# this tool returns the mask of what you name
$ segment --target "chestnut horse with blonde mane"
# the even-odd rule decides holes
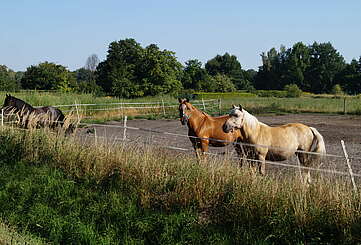
[[[237,131],[241,133],[245,142],[252,144],[255,144],[254,148],[256,156],[256,160],[259,160],[258,169],[261,174],[265,174],[265,160],[278,161],[285,160],[296,154],[301,165],[306,166],[310,166],[320,161],[323,154],[326,154],[325,144],[322,136],[315,128],[299,123],[291,123],[275,127],[272,127],[258,121],[258,119],[243,109],[241,105],[238,107],[233,105],[233,109],[229,112],[229,117],[224,124],[223,127],[224,132],[228,133],[233,131]],[[309,169],[305,171],[304,181],[311,182]],[[321,153],[319,154],[307,154],[306,152]]]
[[[223,125],[229,117],[228,115],[213,117],[202,111],[190,104],[188,99],[179,99],[179,112],[180,120],[183,125],[187,124],[188,128],[188,135],[191,142],[199,160],[201,155],[208,151],[209,146],[219,147],[223,147],[231,143],[235,142],[239,142],[241,139],[241,135],[239,131],[237,131],[226,133],[221,129]],[[235,144],[235,148],[238,155],[240,155],[243,150],[239,144]]]

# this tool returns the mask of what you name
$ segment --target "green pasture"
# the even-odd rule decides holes
[[[246,109],[253,114],[271,113],[277,114],[292,113],[318,113],[341,114],[345,113],[357,115],[361,114],[361,96],[349,96],[345,97],[341,96],[304,94],[303,96],[296,98],[278,97],[284,91],[258,91],[258,95],[254,93],[243,92],[231,93],[198,93],[194,95],[187,95],[192,98],[190,102],[198,101],[197,107],[203,110],[202,101],[212,99],[216,100],[209,105],[206,102],[205,111],[213,115],[226,114],[232,106],[240,104]],[[101,121],[122,119],[125,114],[130,118],[145,118],[149,119],[174,118],[178,116],[177,108],[172,106],[177,105],[178,101],[176,97],[166,96],[148,97],[133,99],[126,99],[111,97],[98,97],[91,94],[62,93],[56,92],[23,91],[11,94],[14,96],[20,98],[34,106],[84,104],[103,104],[99,106],[78,107],[78,109],[85,113],[84,121]],[[140,108],[129,111],[119,109],[119,105],[108,105],[111,103],[120,103],[118,102],[128,103],[141,102],[145,103],[154,102],[158,103],[152,106],[160,106],[164,105],[165,109],[151,110],[153,109],[144,110]],[[76,107],[59,107],[67,114],[69,110],[75,111]],[[109,108],[109,112],[101,111],[91,111],[92,108]],[[5,92],[0,92],[0,101],[4,101]],[[117,110],[110,109],[118,106]],[[127,105],[129,107],[138,105]],[[93,118],[87,119],[89,115]],[[220,106],[216,105],[220,102]]]
[[[53,244],[356,244],[361,242],[360,230],[361,224],[360,192],[354,193],[349,182],[337,177],[330,178],[314,175],[313,184],[308,188],[301,184],[297,174],[281,178],[277,175],[260,176],[252,174],[228,159],[212,159],[199,163],[192,157],[180,157],[155,147],[107,144],[102,143],[81,145],[76,139],[62,137],[53,132],[38,130],[21,130],[4,127],[0,131],[0,219],[20,233],[29,233]]]

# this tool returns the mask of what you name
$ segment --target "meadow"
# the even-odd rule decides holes
[[[156,147],[140,145],[112,144],[82,144],[75,138],[64,138],[55,133],[42,130],[21,130],[5,127],[0,130],[0,215],[1,219],[21,232],[27,232],[37,237],[56,244],[84,243],[89,244],[122,244],[126,243],[167,244],[184,243],[199,244],[286,244],[331,243],[352,243],[361,241],[359,234],[361,216],[360,193],[353,192],[348,182],[340,178],[315,176],[312,186],[308,188],[301,184],[300,179],[295,175],[284,176],[270,175],[263,177],[240,168],[229,159],[212,159],[199,163],[192,157],[175,155]]]
[[[178,113],[176,107],[178,102],[177,98],[169,96],[148,97],[133,99],[123,99],[111,97],[97,97],[91,94],[58,93],[54,92],[24,91],[11,94],[14,96],[20,98],[33,106],[85,104],[100,104],[100,106],[72,107],[58,107],[66,113],[72,111],[74,114],[77,108],[83,115],[85,121],[101,121],[122,119],[125,114],[133,118],[133,117],[153,119],[166,118],[175,118]],[[218,100],[205,111],[214,115],[219,114],[226,114],[233,104],[240,104],[250,112],[254,114],[275,113],[275,114],[294,113],[317,113],[340,114],[346,113],[356,115],[361,115],[361,96],[350,96],[314,95],[305,93],[300,98],[273,97],[267,94],[268,97],[262,97],[249,93],[226,93],[220,94],[204,93],[196,96],[197,101],[212,99]],[[110,105],[110,103],[149,103],[154,102],[153,106],[160,106],[165,105],[166,109],[151,109],[141,108],[124,110],[125,106],[121,108],[119,105]],[[109,109],[117,107],[117,110],[100,111],[90,111],[86,112],[87,109]],[[5,97],[5,92],[0,92],[0,101],[3,101]],[[137,106],[129,104],[128,107],[132,107]],[[220,100],[220,106],[217,105]],[[201,105],[197,106],[202,109]]]
[[[193,156],[179,155],[157,147],[141,144],[85,143],[74,137],[63,137],[63,133],[40,129],[23,130],[10,127],[1,127],[0,132],[0,219],[5,226],[17,231],[21,239],[36,239],[33,243],[50,242],[56,244],[134,244],[313,244],[352,244],[361,242],[360,230],[361,216],[360,193],[352,190],[349,182],[340,177],[314,176],[313,184],[307,189],[296,174],[285,176],[272,174],[262,177],[239,167],[229,158],[211,158],[199,164]],[[343,113],[333,108],[343,100],[336,98],[284,98],[240,97],[222,98],[222,110],[227,111],[231,104],[241,104],[252,111],[277,113],[298,112]],[[103,103],[125,101],[112,98],[97,98],[90,95],[39,93],[27,94],[13,94],[34,105],[61,104],[81,103]],[[353,97],[349,107],[356,113],[359,107],[359,98]],[[175,98],[160,97],[136,101],[162,100],[177,103]],[[0,227],[0,241],[8,236],[7,228]],[[176,111],[171,117],[177,116]]]

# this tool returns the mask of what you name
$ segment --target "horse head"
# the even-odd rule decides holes
[[[180,98],[178,99],[179,103],[179,112],[180,120],[182,124],[183,125],[187,124],[188,121],[191,115],[191,112],[192,108],[189,103],[189,99],[182,99]]]
[[[241,129],[244,123],[244,116],[245,114],[241,105],[237,106],[233,105],[233,107],[229,113],[229,117],[226,121],[223,126],[223,131],[227,133],[232,131],[232,133],[234,129]]]
[[[3,106],[1,109],[6,109],[10,107],[14,107],[15,103],[14,98],[13,100],[14,96],[13,98],[10,94],[6,94],[6,95]]]

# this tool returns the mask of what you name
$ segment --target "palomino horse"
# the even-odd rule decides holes
[[[259,160],[258,169],[261,174],[265,174],[265,160],[278,161],[285,160],[296,154],[301,165],[305,166],[309,166],[320,160],[320,159],[326,152],[324,141],[322,136],[315,128],[299,123],[291,123],[276,127],[272,127],[258,121],[258,119],[243,109],[241,105],[238,107],[234,105],[229,114],[229,119],[224,123],[223,128],[224,132],[228,133],[237,128],[244,138],[244,142],[256,145],[254,147],[257,160]],[[308,169],[304,177],[304,181],[310,182],[310,173]],[[307,154],[306,152],[320,153],[318,154]]]
[[[46,125],[52,128],[59,126],[63,126],[65,117],[61,110],[52,106],[48,106],[37,108],[32,107],[31,105],[22,100],[7,94],[2,109],[4,109],[5,113],[8,114],[12,113],[17,115],[19,119],[21,125],[27,128],[29,122],[33,117],[37,122],[37,126],[44,126]],[[71,123],[66,130],[66,134],[72,133],[74,131],[74,127]]]
[[[216,117],[213,117],[198,109],[191,104],[190,104],[188,99],[179,99],[179,114],[182,125],[187,124],[188,128],[188,135],[191,142],[195,150],[198,159],[200,159],[200,155],[208,151],[208,146],[223,147],[231,143],[241,140],[241,135],[239,131],[237,131],[226,133],[222,131],[222,126],[226,121],[229,117],[228,115]],[[239,156],[241,154],[242,150],[239,144],[234,145]]]

